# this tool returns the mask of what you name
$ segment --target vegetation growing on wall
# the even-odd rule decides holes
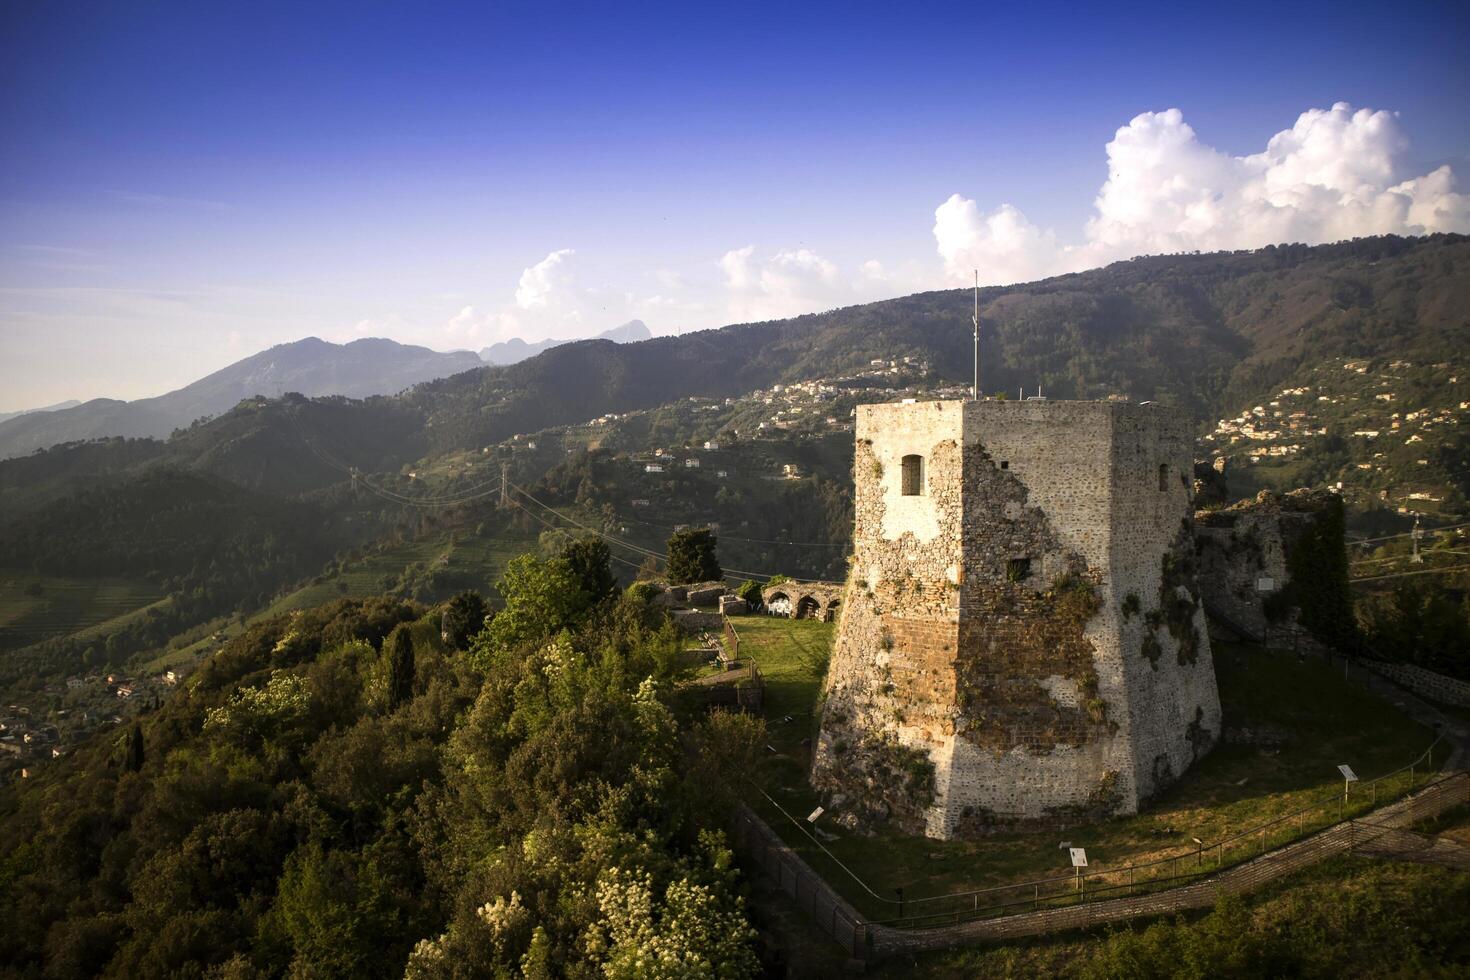
[[[1098,679],[1093,662],[1094,647],[1085,635],[1086,626],[1102,605],[1096,579],[1077,562],[1041,593],[1014,582],[973,586],[980,604],[976,617],[961,624],[960,655],[956,660],[956,696],[962,719],[960,733],[978,745],[1003,752],[1023,743],[1031,751],[1045,755],[1058,745],[1078,745],[1088,740],[1093,727],[1106,723],[1107,705],[1097,694]],[[1055,674],[1071,679],[1077,685],[1078,703],[1075,707],[1059,704],[1041,684],[1040,679]],[[975,623],[985,623],[986,635],[981,635]],[[995,676],[1007,678],[1002,684],[993,683]]]
[[[1197,663],[1203,640],[1196,624],[1200,601],[1199,591],[1195,576],[1194,549],[1189,525],[1187,520],[1181,527],[1170,550],[1165,553],[1162,560],[1158,602],[1163,621],[1175,643],[1177,660],[1181,666]],[[1157,668],[1157,656],[1144,649],[1153,666]]]
[[[1301,624],[1329,643],[1350,649],[1358,637],[1349,582],[1343,505],[1341,498],[1333,494],[1318,495],[1315,502],[1320,508],[1316,518],[1296,540],[1287,543],[1287,565],[1291,580],[1289,588],[1300,613]]]

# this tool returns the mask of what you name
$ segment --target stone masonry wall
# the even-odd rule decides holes
[[[1271,623],[1267,603],[1290,585],[1289,559],[1294,544],[1316,523],[1323,508],[1323,491],[1302,490],[1282,495],[1265,490],[1253,500],[1240,502],[1230,507],[1197,513],[1194,531],[1198,563],[1197,577],[1205,602],[1242,626],[1263,637]],[[1278,611],[1282,619],[1290,619],[1294,611],[1285,609]]]
[[[828,679],[812,777],[842,821],[854,826],[883,823],[939,837],[974,834],[1018,820],[1063,820],[1109,812],[1130,812],[1208,749],[1219,730],[1218,699],[1190,564],[1173,553],[1188,539],[1190,445],[1188,427],[1149,407],[1077,402],[933,402],[860,408],[854,471],[856,516],[853,564]],[[902,459],[911,453],[924,457],[924,488],[919,495],[902,493]],[[1145,629],[1155,634],[1152,660],[1145,652]],[[1135,593],[1138,608],[1125,613],[1124,596]],[[1159,465],[1169,474],[1161,491]]]

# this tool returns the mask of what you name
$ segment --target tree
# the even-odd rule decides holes
[[[390,711],[411,698],[415,671],[415,658],[411,634],[406,626],[400,624],[389,636],[387,642],[389,662],[388,707]]]
[[[673,584],[681,584],[720,580],[723,576],[716,554],[716,536],[708,528],[677,530],[668,540],[668,579]]]
[[[618,590],[617,582],[610,568],[610,551],[607,545],[597,537],[586,535],[566,546],[560,556],[574,576],[580,581],[582,588],[591,602],[595,603],[615,594]]]
[[[143,735],[140,724],[134,723],[130,735],[126,760],[128,771],[137,772],[141,771],[145,758],[145,747]]]
[[[503,577],[497,587],[506,604],[491,620],[487,628],[472,642],[470,659],[479,669],[488,670],[496,657],[508,653],[525,644],[552,636],[577,620],[588,607],[588,599],[565,561],[561,559],[544,560],[533,554],[523,554],[508,563]]]
[[[750,580],[746,580],[737,588],[737,595],[746,602],[752,610],[758,607],[762,601],[762,590],[759,584]]]
[[[443,641],[456,649],[465,649],[473,637],[486,627],[486,618],[490,611],[487,603],[478,592],[467,590],[456,595],[449,601],[443,611],[441,619],[441,632]]]

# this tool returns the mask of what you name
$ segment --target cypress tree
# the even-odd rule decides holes
[[[139,772],[143,766],[145,755],[144,737],[139,724],[135,723],[130,734],[126,760],[127,769],[132,772]]]
[[[389,669],[388,704],[389,710],[393,710],[405,701],[411,698],[415,671],[415,658],[411,636],[407,628],[400,625],[388,637]]]

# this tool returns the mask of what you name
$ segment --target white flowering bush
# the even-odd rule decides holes
[[[445,936],[441,935],[436,940],[424,939],[418,941],[411,952],[405,968],[404,980],[434,980],[445,975],[448,964],[448,959],[444,946]]]
[[[612,868],[597,881],[597,900],[602,919],[590,932],[586,949],[602,960],[602,973],[613,980],[683,980],[687,978],[736,978],[754,976],[759,966],[751,947],[755,934],[737,903],[726,898],[719,887],[683,878],[672,881],[656,899],[653,878],[647,871]]]
[[[237,691],[227,704],[210,710],[206,716],[203,730],[244,741],[271,739],[306,719],[310,710],[310,692],[305,679],[281,670],[274,670],[265,685]]]
[[[493,902],[482,905],[476,912],[478,918],[488,927],[491,946],[497,956],[503,955],[512,942],[530,921],[530,912],[523,906],[519,893],[512,890],[509,900],[504,897],[497,897]]]

